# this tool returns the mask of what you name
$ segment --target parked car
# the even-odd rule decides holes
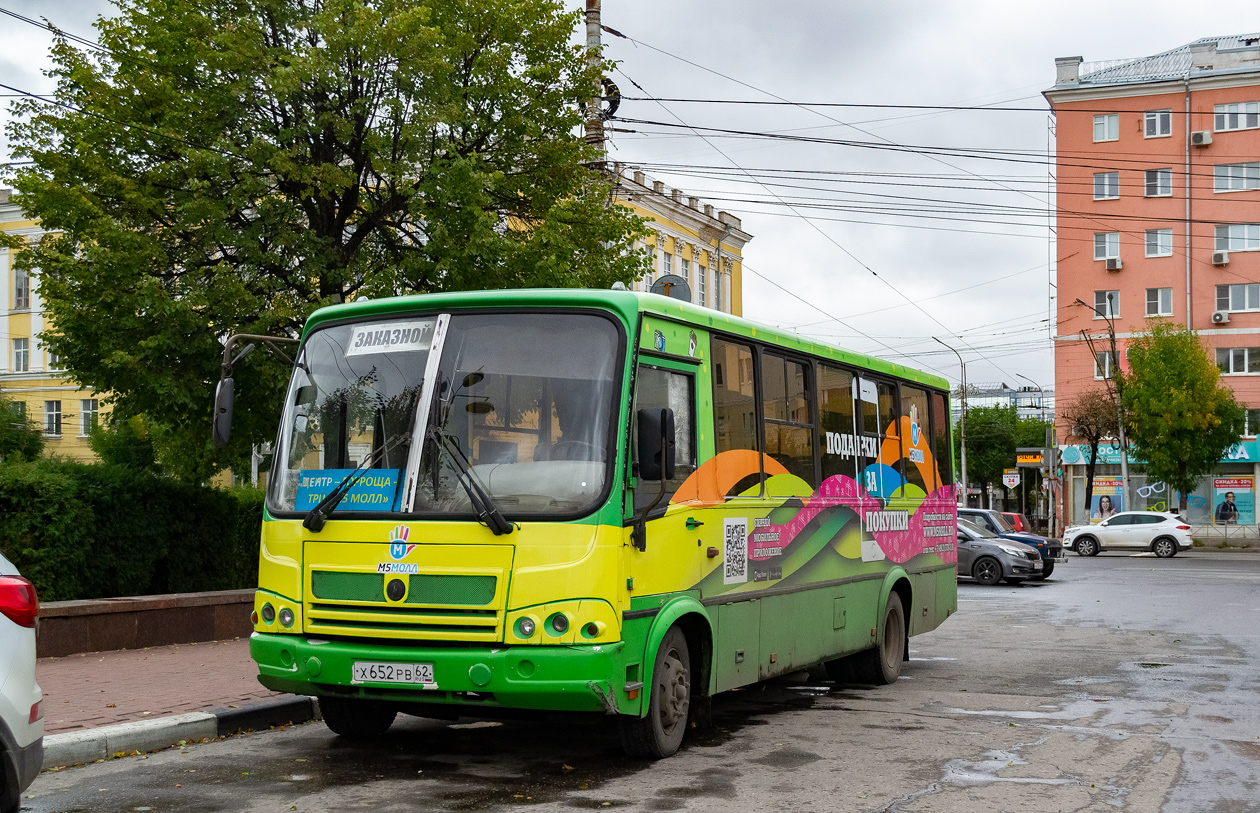
[[[0,554],[0,813],[15,813],[19,810],[21,793],[34,781],[41,767],[43,756],[43,736],[42,693],[35,679],[38,602],[35,587],[19,575],[17,569]]]
[[[1161,558],[1169,558],[1193,546],[1189,525],[1176,514],[1150,511],[1133,511],[1119,513],[1097,524],[1072,526],[1064,531],[1064,544],[1082,556],[1093,556],[1104,550],[1112,549],[1149,550]]]
[[[1016,531],[1001,512],[992,509],[958,508],[958,517],[988,530],[1001,537],[1029,545],[1037,549],[1041,556],[1043,567],[1037,578],[1043,579],[1049,577],[1057,564],[1067,561],[1060,540],[1052,539],[1028,532]]]
[[[1015,532],[1032,532],[1032,526],[1028,519],[1024,514],[1015,512],[999,512]]]
[[[971,577],[980,584],[993,585],[1004,579],[1009,584],[1017,584],[1040,573],[1042,569],[1042,559],[1037,549],[1029,545],[1001,537],[989,530],[964,520],[958,520],[957,528],[958,577]]]

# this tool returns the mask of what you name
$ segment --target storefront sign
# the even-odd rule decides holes
[[[1254,440],[1248,440],[1232,446],[1222,457],[1221,462],[1242,462],[1247,463],[1260,461],[1260,443]],[[1089,462],[1090,453],[1088,444],[1060,445],[1061,460],[1064,465],[1083,465]],[[1097,464],[1120,464],[1120,455],[1118,447],[1109,443],[1099,444],[1097,452]],[[1129,464],[1144,462],[1130,452]]]

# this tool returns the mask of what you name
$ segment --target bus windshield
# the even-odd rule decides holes
[[[398,317],[331,326],[314,331],[304,344],[295,368],[274,467],[270,503],[274,511],[308,511],[358,467],[366,468],[335,512],[369,511],[471,518],[477,514],[472,493],[483,492],[505,515],[569,515],[594,508],[607,483],[613,457],[614,398],[619,381],[618,332],[613,321],[590,313],[482,313],[450,315],[447,330],[437,332],[438,316]],[[409,470],[417,474],[414,490],[405,489]],[[417,432],[417,422],[427,418],[427,426]]]

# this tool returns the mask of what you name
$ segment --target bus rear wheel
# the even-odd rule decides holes
[[[334,733],[351,740],[365,740],[377,737],[386,732],[392,724],[397,714],[397,709],[393,705],[377,701],[349,698],[319,697],[320,710],[326,724]]]
[[[878,647],[825,663],[828,674],[837,682],[882,685],[894,684],[900,676],[906,644],[906,631],[903,605],[898,593],[892,592],[889,596],[885,611],[883,639]]]
[[[668,631],[657,651],[651,681],[648,714],[644,717],[620,717],[620,732],[623,748],[629,756],[643,758],[663,758],[674,754],[680,746],[687,728],[691,699],[691,673],[689,651],[685,635],[676,625]]]

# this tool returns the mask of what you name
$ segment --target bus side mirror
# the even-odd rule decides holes
[[[212,431],[214,447],[221,448],[229,443],[234,401],[234,382],[232,377],[226,377],[221,379],[216,388]]]
[[[638,430],[637,434],[639,455],[638,466],[638,476],[645,480],[671,480],[675,477],[676,455],[676,439],[673,410],[666,408],[645,408],[639,410],[637,417]]]

